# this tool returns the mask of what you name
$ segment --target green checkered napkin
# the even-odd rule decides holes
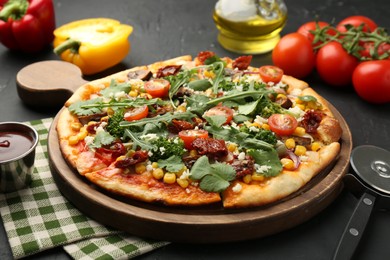
[[[168,244],[167,242],[144,240],[104,226],[84,215],[62,196],[53,179],[48,165],[47,136],[52,119],[45,119],[29,122],[39,133],[39,143],[36,149],[35,166],[30,187],[15,192],[0,194],[0,212],[13,254],[16,259],[37,253],[53,247],[62,246],[67,253],[75,259],[108,259],[131,258]]]

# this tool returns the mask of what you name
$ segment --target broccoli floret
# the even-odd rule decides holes
[[[283,111],[280,105],[271,101],[268,97],[264,96],[260,101],[256,112],[263,117],[267,118],[273,114],[280,113]]]
[[[250,129],[246,126],[242,126],[241,128],[240,126],[240,131],[246,133],[251,137],[268,143],[272,145],[274,145],[277,143],[277,139],[276,135],[272,131],[260,128],[256,128],[256,131],[250,131]]]
[[[172,156],[175,155],[181,157],[184,153],[184,145],[183,141],[179,138],[172,138],[170,139],[162,137],[159,137],[151,142],[153,146],[154,145],[158,148],[151,151],[152,155],[149,157],[150,161],[155,162],[159,160],[160,159],[167,159]]]
[[[117,138],[122,138],[124,135],[124,128],[120,127],[119,125],[124,119],[124,111],[123,109],[119,109],[115,111],[115,113],[110,117],[109,117],[107,126],[106,127],[107,131],[113,136]]]

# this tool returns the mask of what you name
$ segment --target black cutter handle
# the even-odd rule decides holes
[[[367,192],[365,192],[361,197],[348,223],[340,240],[332,260],[344,260],[351,259],[360,241],[370,217],[372,210],[373,210],[376,198],[375,196]]]

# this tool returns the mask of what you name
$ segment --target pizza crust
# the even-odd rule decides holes
[[[298,169],[294,171],[288,171],[284,170],[281,174],[266,181],[256,184],[247,184],[238,180],[223,193],[223,206],[226,208],[238,208],[260,206],[272,203],[288,196],[297,191],[310,181],[315,176],[321,172],[325,168],[336,158],[340,150],[340,144],[336,142],[324,147],[319,151],[318,161],[309,161],[302,163]],[[233,187],[239,183],[243,188],[238,192],[234,192]]]

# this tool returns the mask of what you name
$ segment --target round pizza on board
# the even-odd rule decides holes
[[[219,204],[226,208],[246,208],[269,204],[287,197],[300,189],[336,159],[340,150],[339,140],[342,132],[339,122],[334,117],[326,101],[304,82],[286,75],[275,66],[250,67],[252,56],[242,56],[235,59],[221,58],[209,51],[199,53],[195,59],[188,55],[126,70],[81,86],[66,103],[58,119],[57,130],[61,152],[69,165],[92,183],[110,192],[145,202],[160,203],[170,206],[192,206]]]

